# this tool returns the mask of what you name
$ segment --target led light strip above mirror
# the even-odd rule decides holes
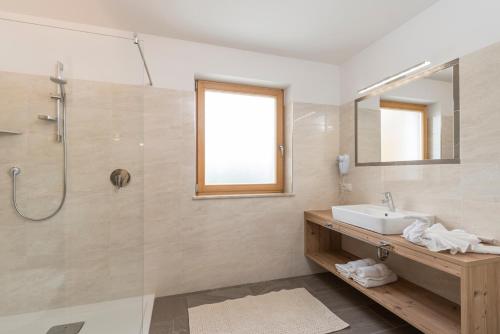
[[[426,67],[430,65],[432,63],[429,61],[425,61],[421,63],[420,63],[405,70],[396,74],[386,78],[380,81],[362,89],[358,91],[358,94],[361,95],[395,81]]]

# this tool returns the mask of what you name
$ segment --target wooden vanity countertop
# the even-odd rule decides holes
[[[500,262],[500,256],[498,255],[469,253],[465,254],[459,254],[453,255],[448,252],[433,252],[425,247],[417,245],[406,240],[400,235],[384,235],[368,230],[335,220],[333,219],[331,210],[313,210],[304,212],[305,220],[324,226],[327,226],[333,230],[360,240],[376,245],[381,241],[387,242],[394,246],[398,246],[399,253],[403,253],[408,250],[408,254],[419,253],[425,258],[429,257],[436,260],[451,263],[463,267],[472,266],[492,262]],[[455,275],[459,276],[460,273],[456,272]],[[399,254],[404,256],[406,254]]]

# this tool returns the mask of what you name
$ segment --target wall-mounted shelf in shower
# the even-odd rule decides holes
[[[0,129],[0,135],[20,135],[23,133],[20,131],[12,130]]]

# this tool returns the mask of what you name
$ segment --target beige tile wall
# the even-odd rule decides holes
[[[27,312],[71,305],[88,303],[143,294],[143,147],[139,145],[143,140],[143,87],[128,86],[75,80],[68,80],[68,135],[69,151],[68,160],[69,188],[67,201],[60,213],[48,221],[36,223],[27,222],[15,214],[11,201],[11,179],[7,172],[14,165],[22,168],[18,186],[18,200],[23,212],[38,217],[50,213],[59,204],[62,182],[62,145],[55,142],[55,124],[37,120],[37,114],[55,114],[55,103],[48,98],[55,88],[48,77],[1,72],[0,77],[0,128],[22,130],[23,134],[19,136],[0,135],[0,296],[0,315]],[[132,184],[117,193],[109,182],[109,173],[116,168],[126,168],[132,173]]]
[[[381,113],[380,109],[358,108],[358,136],[359,140],[358,142],[359,162],[376,162],[381,161]]]
[[[46,77],[7,73],[0,74],[0,123],[3,127],[23,130],[23,136],[0,136],[0,170],[4,171],[0,179],[0,267],[0,294],[7,303],[0,303],[0,314],[12,314],[138,295],[143,292],[143,271],[146,276],[146,291],[164,295],[305,274],[318,268],[311,268],[302,255],[303,210],[328,207],[336,201],[337,180],[334,166],[339,144],[339,121],[337,107],[292,102],[287,109],[287,181],[295,197],[204,200],[192,200],[195,178],[195,114],[194,93],[74,80],[69,81],[68,90],[69,194],[63,210],[51,220],[41,223],[28,223],[16,215],[10,202],[11,180],[6,171],[15,164],[24,170],[18,181],[20,207],[32,216],[48,214],[57,205],[61,191],[62,147],[54,142],[55,125],[37,120],[37,114],[54,114],[54,104],[48,97],[55,87]],[[109,182],[109,173],[116,168],[127,168],[132,174],[132,184],[116,193]]]
[[[441,125],[441,159],[454,159],[454,116],[442,116]]]
[[[145,101],[145,278],[146,292],[154,292],[158,295],[168,295],[305,274],[317,269],[310,267],[303,255],[303,210],[330,207],[336,200],[337,179],[334,165],[339,143],[339,121],[337,108],[330,106],[294,103],[287,110],[287,133],[294,132],[287,142],[293,142],[293,150],[289,147],[287,156],[293,156],[293,187],[294,197],[193,200],[195,177],[195,110],[194,93],[148,88]]]
[[[379,203],[381,198],[380,192],[392,191],[396,207],[435,214],[440,222],[449,228],[462,228],[477,234],[500,239],[500,113],[498,109],[500,104],[500,44],[496,44],[461,58],[460,71],[461,125],[461,154],[462,164],[458,165],[363,167],[353,168],[345,181],[353,184],[353,192],[346,194],[347,203]],[[408,271],[409,266],[404,262],[394,264],[403,276],[427,286],[453,300],[457,299],[457,282],[422,270],[414,263]],[[341,126],[340,151],[354,156],[354,103],[348,103],[340,107],[340,120]],[[352,243],[347,246],[353,251],[361,251],[361,245]]]

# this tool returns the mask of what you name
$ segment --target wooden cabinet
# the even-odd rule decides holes
[[[425,333],[434,334],[477,334],[481,333],[494,334],[500,333],[500,256],[480,254],[462,254],[456,255],[432,252],[425,248],[411,243],[400,236],[383,235],[347,224],[333,220],[331,210],[305,212],[305,255],[313,261]],[[454,303],[406,280],[400,279],[396,282],[385,286],[367,289],[351,280],[339,275],[335,268],[335,263],[344,263],[358,258],[342,250],[342,235],[346,235],[376,246],[384,243],[389,245],[390,252],[460,278],[461,300],[460,305]]]

